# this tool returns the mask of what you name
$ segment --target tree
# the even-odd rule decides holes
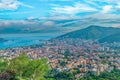
[[[43,58],[39,59],[29,59],[27,55],[24,53],[23,54],[17,57],[10,60],[9,63],[9,65],[7,61],[8,60],[0,60],[0,80],[3,80],[5,77],[5,80],[15,80],[13,79],[18,80],[53,80],[52,78],[48,79],[45,78],[45,76],[48,72],[50,69],[50,67],[48,63],[47,59]]]
[[[4,72],[7,68],[8,64],[7,60],[1,59],[0,60],[0,73]]]
[[[8,70],[12,71],[16,73],[16,76],[18,76],[20,80],[22,80],[23,74],[25,68],[28,64],[29,63],[29,59],[27,55],[24,53],[23,54],[15,58],[10,61],[10,65],[8,66]]]
[[[29,79],[38,80],[46,80],[44,76],[46,75],[50,68],[50,67],[47,62],[47,60],[42,58],[42,59],[35,60],[31,60],[28,65],[27,65],[25,69],[26,69],[24,72],[24,76],[27,77],[31,78]]]

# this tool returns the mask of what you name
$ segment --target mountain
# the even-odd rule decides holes
[[[57,39],[68,38],[74,38],[87,39],[88,40],[89,39],[96,40],[100,40],[102,42],[108,41],[109,43],[109,39],[115,38],[113,39],[118,40],[119,39],[120,41],[120,36],[116,33],[119,33],[120,29],[120,28],[106,27],[104,27],[92,25],[88,27],[80,30],[75,31],[62,35],[56,38],[59,38]]]
[[[113,34],[104,38],[103,38],[98,41],[102,43],[103,42],[110,42],[108,43],[116,42],[120,42],[120,33],[116,33],[118,34]]]

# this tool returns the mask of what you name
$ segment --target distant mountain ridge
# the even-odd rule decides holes
[[[104,27],[92,25],[88,27],[80,30],[75,31],[62,35],[56,38],[59,38],[57,39],[66,38],[75,38],[86,39],[90,39],[97,40],[101,42],[120,42],[120,34],[119,36],[120,32],[120,28],[106,27]]]

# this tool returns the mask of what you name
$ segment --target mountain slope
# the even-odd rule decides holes
[[[116,33],[118,34],[113,34],[104,38],[103,38],[98,41],[102,43],[103,42],[110,42],[108,43],[116,42],[120,42],[120,33]]]
[[[120,28],[105,27],[97,26],[92,25],[92,26],[87,27],[87,28],[75,31],[62,35],[58,37],[57,38],[57,39],[68,38],[74,38],[87,39],[91,39],[95,40],[98,39],[96,40],[102,39],[104,39],[99,41],[104,42],[107,40],[108,42],[110,38],[112,41],[112,38],[115,38],[115,40],[120,40],[120,36],[116,34],[119,33],[120,29]]]

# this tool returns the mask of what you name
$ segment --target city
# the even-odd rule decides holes
[[[0,0],[0,80],[120,80],[120,0]]]
[[[6,59],[11,59],[22,54],[22,53],[26,53],[29,57],[29,58],[34,59],[42,58],[43,57],[47,59],[52,69],[57,69],[58,72],[64,71],[68,71],[73,72],[77,71],[75,75],[76,78],[80,78],[84,76],[87,72],[87,75],[95,74],[96,75],[100,75],[101,72],[106,72],[106,71],[110,72],[115,69],[120,69],[120,51],[119,49],[115,49],[107,46],[107,44],[105,45],[98,43],[93,42],[95,41],[90,40],[72,39],[65,39],[61,40],[57,39],[52,39],[54,40],[44,41],[43,46],[39,45],[28,47],[26,47],[10,48],[2,50],[0,50],[0,56]]]

